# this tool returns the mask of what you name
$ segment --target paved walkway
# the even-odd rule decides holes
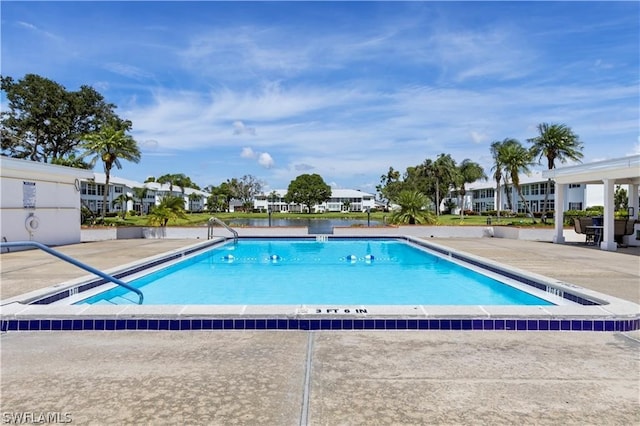
[[[403,331],[399,332],[315,332],[277,331],[119,332],[30,332],[6,333],[1,336],[0,386],[3,422],[12,415],[68,414],[75,424],[243,424],[247,425],[472,424],[627,425],[640,423],[640,333]],[[610,253],[578,247],[488,238],[479,240],[441,239],[433,241],[638,302],[640,271],[638,254]],[[2,267],[0,288],[3,298],[86,274],[74,267],[60,266],[61,262],[44,253],[31,251],[1,255]],[[66,246],[58,249],[98,268],[108,268],[195,242],[191,240],[124,240]]]

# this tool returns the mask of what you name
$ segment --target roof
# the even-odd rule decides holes
[[[86,179],[91,177],[93,172],[89,170],[33,161],[34,160],[20,159],[0,156],[0,170],[3,176],[8,176],[11,171],[16,172],[25,172],[32,176],[34,172],[41,175],[52,175],[63,176],[72,180],[75,178],[82,179]]]
[[[110,183],[116,185],[122,185],[131,188],[141,188],[145,187],[153,191],[166,192],[170,191],[170,184],[161,184],[157,182],[151,182],[143,183],[118,177],[112,175],[110,178]],[[204,191],[191,188],[185,188],[184,193],[187,195],[194,193],[205,196],[209,196],[210,194]],[[95,182],[104,184],[106,180],[106,175],[102,173],[93,172]],[[175,185],[173,187],[173,192],[180,192],[181,188]]]
[[[358,198],[369,197],[374,198],[376,197],[372,194],[358,190],[352,189],[337,189],[331,188],[331,198]],[[278,197],[282,198],[287,194],[287,189],[278,189],[266,192],[261,195],[268,197],[272,192],[276,193]]]
[[[640,155],[633,155],[625,157],[595,162],[547,170],[542,173],[545,178],[550,178],[561,184],[576,183],[593,183],[602,184],[604,179],[614,180],[614,184],[640,184]]]

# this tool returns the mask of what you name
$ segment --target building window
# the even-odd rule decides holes
[[[531,195],[538,195],[539,193],[539,186],[538,184],[534,184],[532,185],[531,186]]]
[[[569,188],[580,188],[581,186],[581,184],[569,184]]]
[[[86,188],[85,186],[83,194],[90,195],[96,195],[96,184],[86,183]]]
[[[522,188],[522,193],[525,197],[526,196],[530,195],[530,185],[523,185]]]
[[[582,210],[582,202],[571,202],[568,204],[569,210]]]
[[[121,186],[118,186],[114,187],[114,193],[118,194],[122,194],[123,192],[123,188]]]

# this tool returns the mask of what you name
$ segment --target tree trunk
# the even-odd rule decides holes
[[[103,192],[103,197],[102,214],[103,220],[106,216],[107,202],[109,188],[110,178],[110,168],[105,167],[105,186]]]
[[[501,186],[499,181],[497,181],[496,194],[496,207],[497,215],[498,219],[500,217],[501,203],[501,191],[500,193]]]
[[[522,201],[525,208],[525,212],[526,212],[531,215],[532,220],[533,224],[536,224],[535,218],[532,211],[531,210],[522,193],[521,190],[520,185],[516,186],[517,193],[518,193]]]
[[[505,193],[507,197],[507,204],[510,211],[513,211],[513,204],[511,196],[511,188],[505,181]]]
[[[440,213],[439,209],[440,205],[439,188],[439,182],[436,178],[436,204],[435,208],[436,212],[436,216],[439,217],[439,213]]]

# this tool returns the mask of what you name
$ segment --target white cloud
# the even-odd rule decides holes
[[[256,129],[252,127],[248,127],[241,121],[234,121],[233,125],[234,129],[233,135],[238,135],[247,134],[252,135],[256,135]]]
[[[243,158],[249,158],[251,159],[256,158],[257,154],[254,152],[252,148],[248,147],[244,147],[241,152],[240,156]]]
[[[470,134],[472,141],[476,144],[485,143],[488,139],[486,135],[476,131],[471,131]]]
[[[258,163],[263,167],[268,169],[273,167],[275,163],[273,159],[269,153],[264,152],[259,155],[258,159]]]
[[[112,72],[132,79],[139,80],[147,80],[153,78],[153,74],[133,65],[113,62],[104,65],[104,68]]]
[[[43,30],[35,25],[32,24],[27,22],[22,21],[18,21],[17,24],[22,27],[34,32],[38,34],[44,35],[45,37],[59,41],[62,39],[58,36],[50,32]]]

